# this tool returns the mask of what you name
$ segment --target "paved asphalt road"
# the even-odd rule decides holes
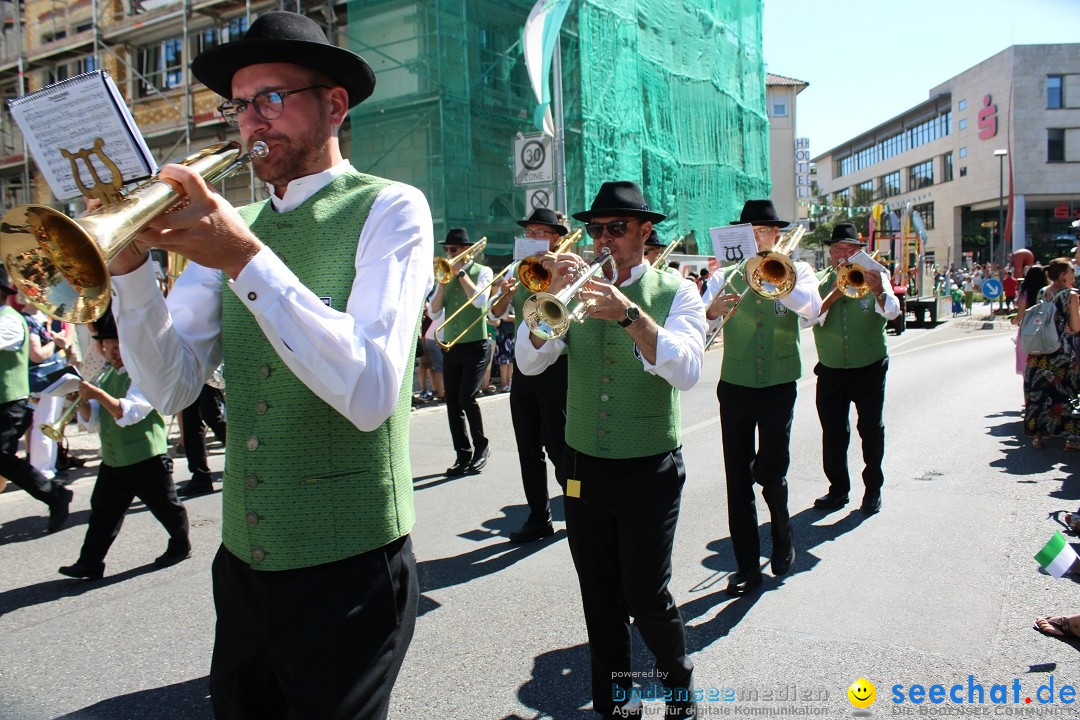
[[[1019,439],[1021,391],[1009,328],[968,321],[889,338],[893,361],[888,379],[886,482],[882,514],[866,519],[853,505],[828,515],[811,509],[812,500],[826,489],[820,469],[820,434],[813,402],[813,343],[804,335],[804,379],[799,383],[789,479],[797,558],[792,572],[781,581],[767,576],[768,516],[761,518],[766,581],[761,594],[730,599],[722,591],[734,565],[728,537],[715,393],[722,352],[709,352],[702,382],[683,397],[684,449],[688,475],[676,545],[673,589],[687,624],[698,687],[719,697],[704,704],[702,717],[852,717],[846,688],[862,677],[878,687],[868,716],[970,714],[1080,717],[1080,710],[1060,703],[1062,685],[1080,683],[1076,647],[1030,630],[1034,615],[1080,610],[1077,587],[1070,579],[1056,581],[1040,572],[1032,557],[1057,527],[1061,512],[1076,509],[1080,496],[1074,457],[1056,444],[1038,452]],[[588,718],[586,636],[559,503],[555,505],[558,533],[551,539],[521,547],[505,538],[525,517],[506,395],[481,401],[494,452],[482,476],[447,480],[439,474],[453,459],[443,410],[434,407],[413,412],[412,453],[418,516],[414,539],[421,575],[422,599],[416,635],[394,694],[391,717],[443,719]],[[206,685],[214,619],[208,569],[220,535],[220,495],[188,501],[196,553],[190,561],[157,572],[151,561],[165,546],[164,532],[141,506],[135,507],[111,552],[104,581],[83,583],[61,578],[55,568],[75,560],[85,530],[93,469],[75,479],[72,523],[62,532],[46,537],[42,505],[11,489],[0,498],[0,713],[4,720],[67,719],[210,719]],[[914,684],[958,689],[964,704],[894,703],[896,685],[905,696]],[[968,676],[985,690],[983,706],[968,704]],[[1055,704],[1041,705],[1035,692],[1053,677]],[[1008,704],[990,704],[993,685],[1008,685]],[[650,657],[638,642],[637,672],[650,673]],[[187,479],[180,461],[176,479]]]

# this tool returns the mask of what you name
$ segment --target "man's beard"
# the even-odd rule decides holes
[[[312,166],[316,157],[321,153],[325,138],[320,123],[316,122],[309,127],[308,131],[300,135],[284,136],[272,132],[262,135],[252,137],[251,141],[263,140],[271,144],[271,154],[264,158],[254,158],[252,164],[256,176],[262,181],[275,186],[285,186],[291,181],[311,174],[316,168]]]

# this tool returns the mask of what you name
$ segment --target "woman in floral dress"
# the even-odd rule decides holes
[[[1024,377],[1024,388],[1026,403],[1024,422],[1025,434],[1032,437],[1033,447],[1043,448],[1046,438],[1052,436],[1064,436],[1066,450],[1080,450],[1080,418],[1074,417],[1073,410],[1077,392],[1077,367],[1078,357],[1073,335],[1080,333],[1080,299],[1073,288],[1074,270],[1068,258],[1057,258],[1048,264],[1046,271],[1050,284],[1039,293],[1038,300],[1054,298],[1056,306],[1055,322],[1061,339],[1061,348],[1056,352],[1044,355],[1032,355],[1028,357]]]

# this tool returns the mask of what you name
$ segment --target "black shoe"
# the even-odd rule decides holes
[[[70,510],[70,503],[73,498],[73,493],[69,488],[61,487],[57,490],[57,495],[50,507],[50,512],[47,527],[47,532],[52,533],[56,532],[63,528],[68,519]]]
[[[154,559],[154,565],[160,568],[166,568],[177,564],[191,557],[191,549],[189,547],[185,549],[168,550],[163,554]]]
[[[760,571],[756,570],[751,573],[738,572],[730,577],[726,589],[726,593],[733,596],[741,596],[746,594],[756,587],[761,585],[762,581],[762,575]]]
[[[90,580],[96,580],[103,578],[104,567],[104,563],[100,563],[92,565],[81,560],[72,565],[59,567],[58,572],[61,574],[72,578]]]
[[[845,506],[848,502],[848,497],[845,493],[844,495],[829,493],[815,500],[812,507],[819,509],[835,509]]]
[[[880,490],[876,489],[866,489],[860,509],[864,514],[871,515],[875,514],[880,511],[882,503]]]
[[[530,519],[518,530],[511,533],[509,537],[510,541],[514,543],[524,543],[529,542],[553,535],[554,529],[550,521],[535,522]]]
[[[179,497],[192,497],[216,492],[212,480],[208,479],[202,480],[191,479],[176,491]]]
[[[778,577],[785,575],[790,570],[795,558],[795,550],[793,544],[793,536],[791,528],[789,524],[787,531],[779,541],[774,539],[774,547],[771,559],[771,569],[773,576]]]
[[[456,462],[444,472],[444,475],[448,477],[452,477],[465,475],[468,471],[471,464],[471,454],[459,454],[456,461]]]
[[[475,452],[472,459],[467,468],[467,472],[470,474],[478,474],[486,465],[488,461],[490,452],[489,450],[489,446],[485,445],[483,449]]]

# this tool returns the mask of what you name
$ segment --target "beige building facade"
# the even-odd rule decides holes
[[[772,186],[770,196],[781,218],[793,220],[807,216],[800,203],[810,200],[809,170],[810,162],[808,141],[796,138],[796,96],[808,86],[806,82],[768,72],[766,79],[766,104],[769,120],[770,175]]]
[[[989,261],[991,254],[990,235],[995,232],[1002,206],[1005,210],[1006,237],[994,236],[993,260],[1000,262],[1003,244],[1007,254],[1019,248],[1031,248],[1040,260],[1068,253],[1075,242],[1070,224],[1080,217],[1080,44],[1015,45],[931,89],[927,101],[815,158],[820,203],[832,208],[880,203],[898,214],[908,203],[924,220],[927,237],[925,261],[939,264]]]

